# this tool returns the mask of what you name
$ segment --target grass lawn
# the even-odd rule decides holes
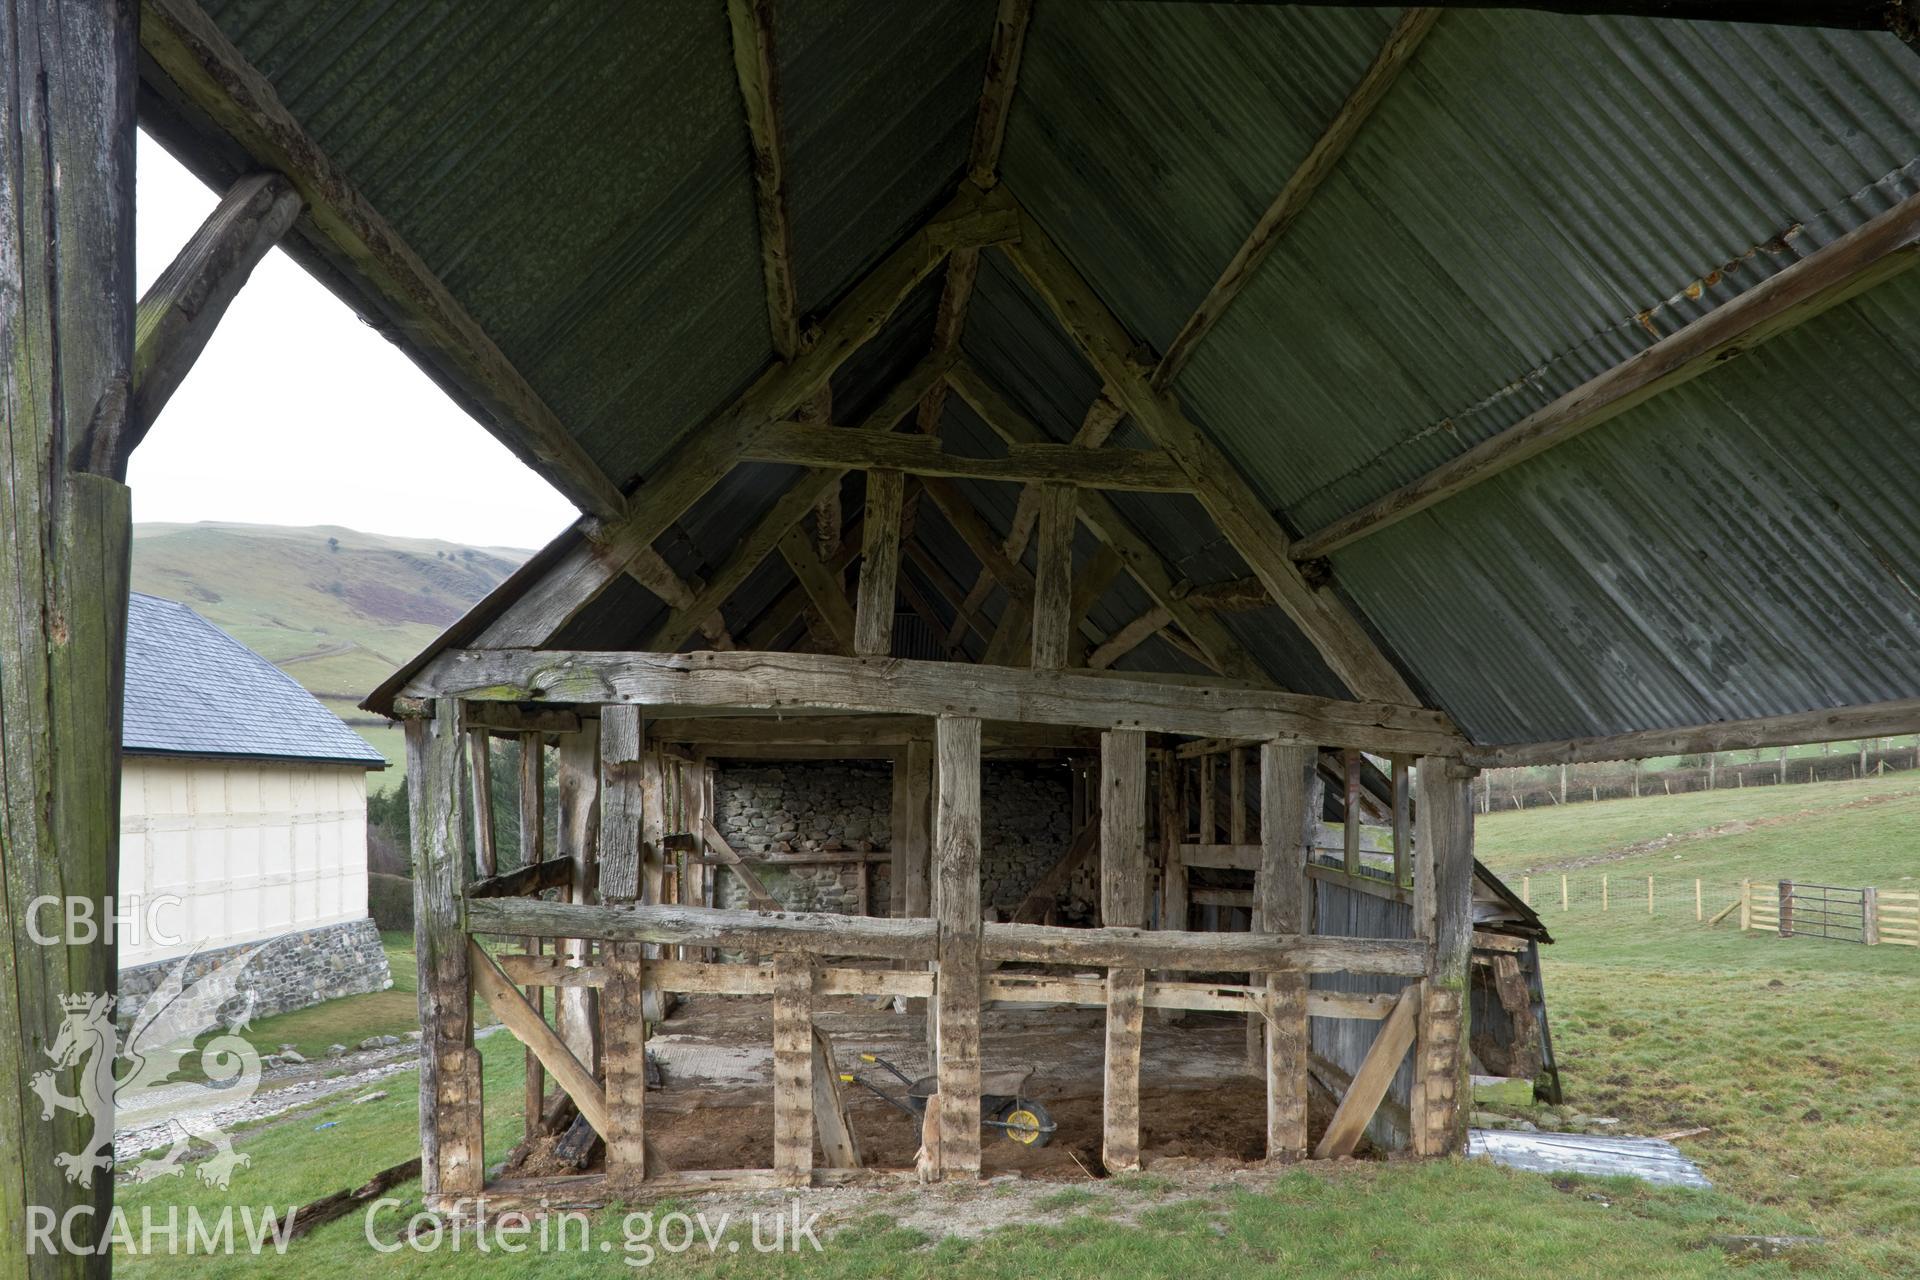
[[[1308,1166],[1251,1186],[1142,1177],[1066,1186],[996,1186],[838,1198],[843,1229],[818,1256],[693,1251],[655,1260],[650,1269],[676,1275],[1191,1277],[1197,1275],[1486,1276],[1529,1269],[1543,1276],[1697,1276],[1725,1274],[1733,1265],[1707,1239],[1714,1234],[1824,1234],[1829,1243],[1780,1261],[1738,1264],[1746,1275],[1910,1276],[1920,1268],[1920,1018],[1920,950],[1771,938],[1697,926],[1687,914],[1547,913],[1558,941],[1546,960],[1554,1035],[1570,1104],[1641,1134],[1710,1126],[1682,1144],[1716,1183],[1715,1191],[1658,1190],[1619,1180],[1549,1179],[1462,1161]],[[1481,819],[1481,857],[1496,867],[1534,866],[1724,822],[1787,819],[1610,863],[1621,876],[1674,874],[1676,851],[1688,875],[1810,878],[1889,885],[1916,873],[1920,789],[1891,780],[1568,806]],[[246,1136],[254,1161],[224,1194],[178,1179],[120,1191],[136,1220],[142,1206],[298,1203],[341,1189],[415,1153],[414,1091],[402,1075],[380,1103],[329,1106]],[[621,1273],[622,1210],[596,1215],[590,1252],[534,1254],[373,1252],[356,1215],[291,1246],[290,1260],[123,1257],[122,1275],[259,1276],[297,1265],[321,1274],[602,1276]],[[490,1159],[517,1137],[521,1052],[511,1040],[484,1040]],[[1003,1213],[1012,1225],[978,1239],[946,1238],[899,1223],[927,1210],[930,1194],[938,1214]],[[391,1240],[403,1217],[380,1218],[380,1236]]]

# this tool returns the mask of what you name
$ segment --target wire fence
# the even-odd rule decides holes
[[[1742,890],[1741,881],[1677,876],[1651,876],[1582,871],[1506,876],[1507,882],[1537,913],[1550,922],[1553,915],[1609,913],[1707,921],[1739,903]]]
[[[1641,797],[1789,784],[1850,781],[1920,770],[1920,742],[1835,751],[1829,754],[1792,756],[1741,752],[1709,756],[1701,763],[1659,770],[1637,768],[1632,762],[1485,771],[1474,784],[1475,800],[1482,812]]]

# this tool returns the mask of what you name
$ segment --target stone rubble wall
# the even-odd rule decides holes
[[[238,978],[238,993],[253,996],[252,1017],[256,1019],[313,1005],[329,999],[391,988],[392,978],[378,929],[372,920],[364,918],[285,934],[265,941],[244,942],[190,956],[182,981],[189,986],[216,968],[236,962],[246,951],[259,948]],[[147,996],[160,986],[182,961],[176,957],[131,967],[119,972],[116,1016],[124,1031]]]
[[[807,761],[715,763],[716,826],[732,847],[741,853],[780,854],[846,850],[890,850],[892,765],[873,761]],[[1067,770],[1057,765],[986,761],[982,773],[982,903],[1006,916],[1036,882],[1065,852],[1070,840],[1070,792]],[[783,908],[851,914],[857,910],[859,863],[832,863],[783,867],[756,865],[756,873]],[[871,865],[870,914],[886,915],[890,889],[889,868],[884,862]],[[718,906],[745,907],[751,904],[738,878],[723,872],[718,883]],[[1090,868],[1076,877],[1076,899],[1092,903],[1094,884]]]

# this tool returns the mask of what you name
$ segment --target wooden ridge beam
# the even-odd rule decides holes
[[[450,650],[438,656],[406,689],[407,696],[515,702],[624,703],[716,713],[968,715],[988,719],[1213,736],[1283,739],[1330,746],[1353,746],[1382,753],[1458,754],[1466,745],[1443,713],[1401,704],[1345,701],[1220,682],[1085,671],[1038,671],[899,659],[740,651],[655,654],[625,652],[510,650]]]
[[[1480,768],[1506,768],[1548,764],[1566,764],[1645,759],[1659,756],[1798,745],[1868,737],[1892,737],[1920,733],[1920,699],[1901,699],[1869,704],[1596,737],[1529,743],[1471,746],[1462,754],[1463,763]]]
[[[773,348],[780,361],[791,360],[801,347],[790,221],[787,208],[784,147],[782,138],[777,67],[774,45],[772,0],[726,0],[736,77],[741,95],[751,148],[765,296]]]
[[[936,439],[923,435],[886,432],[855,434],[839,428],[774,422],[756,432],[742,444],[742,460],[824,468],[896,470],[916,475],[1035,484],[1061,484],[1087,488],[1153,492],[1191,493],[1195,485],[1168,457],[1156,450],[1111,449],[1087,450],[1068,445],[1037,442],[1012,445],[1004,457],[976,457],[946,453]]]
[[[260,261],[290,229],[301,212],[302,199],[288,178],[276,173],[258,173],[238,180],[140,301],[136,313],[132,405],[122,433],[95,468],[103,474],[124,477],[128,455],[137,447],[204,349],[226,311]]]
[[[583,510],[606,520],[625,515],[626,498],[479,324],[285,107],[269,80],[250,64],[193,0],[142,0],[139,27],[140,46],[185,98],[263,169],[282,173],[307,205],[300,234],[323,243],[347,268],[386,315],[407,352],[441,384],[454,383],[485,426],[519,458]]]
[[[1150,378],[1153,389],[1162,390],[1173,382],[1200,344],[1249,283],[1334,169],[1437,21],[1438,7],[1405,9],[1375,57],[1324,130],[1161,357]]]
[[[1186,417],[1172,393],[1153,389],[1148,374],[1134,362],[1135,340],[1031,216],[1020,210],[1020,241],[1005,245],[1006,252],[1143,431],[1174,459],[1195,483],[1198,498],[1218,527],[1335,673],[1359,697],[1406,703],[1417,701],[1406,682],[1343,603],[1330,592],[1309,586],[1291,557],[1291,542],[1246,479],[1204,431]]]
[[[1268,683],[1265,672],[1218,620],[1183,601],[1178,581],[1162,557],[1102,493],[1082,491],[1077,509],[1078,519],[1120,556],[1126,569],[1155,603],[1165,608],[1198,647],[1205,663],[1227,677]],[[1012,446],[1046,440],[1045,432],[1022,413],[976,366],[963,358],[956,361],[946,376],[953,387],[995,433]]]
[[[1427,473],[1299,540],[1290,551],[1296,561],[1323,557],[1494,477],[1740,355],[1907,270],[1920,260],[1920,195],[1915,195],[1811,254]]]
[[[1920,27],[1920,8],[1910,0],[1436,0],[1430,7],[1445,9],[1463,8],[1536,11],[1569,15],[1621,16],[1683,21],[1703,21],[1890,32],[1912,44]],[[1240,5],[1302,4],[1308,7],[1345,8],[1367,7],[1362,0],[1225,0]],[[1175,0],[1194,4],[1201,0]]]

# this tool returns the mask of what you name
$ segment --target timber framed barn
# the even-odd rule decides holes
[[[1101,1153],[1112,1169],[1140,1163],[1139,1052],[1145,1008],[1244,1009],[1258,1028],[1265,1156],[1281,1161],[1349,1151],[1398,1074],[1414,1153],[1461,1147],[1475,916],[1470,776],[1484,766],[1613,758],[1920,731],[1919,287],[1920,67],[1907,0],[1594,0],[1421,8],[1075,0],[731,0],[342,7],[315,0],[5,0],[8,147],[0,230],[9,409],[0,637],[7,895],[110,894],[129,519],[124,463],[255,262],[279,242],[577,507],[582,518],[368,702],[406,721],[419,903],[424,1181],[434,1204],[475,1195],[485,1180],[472,996],[486,998],[606,1142],[605,1181],[684,1188],[703,1179],[649,1167],[644,1074],[648,992],[757,992],[772,997],[775,1122],[771,1169],[706,1175],[708,1186],[890,1177],[813,1160],[835,1110],[809,1035],[816,1003],[854,993],[925,1001],[937,1086],[927,1156],[947,1179],[979,1171],[982,1000],[1092,1002],[1104,1007]],[[697,762],[745,744],[889,752],[899,767],[886,915],[705,906],[717,845]],[[1089,760],[1097,926],[986,920],[982,905],[981,760],[1003,750]],[[492,734],[558,741],[561,843],[522,869],[492,865],[489,814],[467,803]],[[135,299],[131,258],[135,119],[227,198],[145,298]],[[1404,936],[1340,933],[1315,888],[1366,874],[1362,806],[1318,800],[1327,752],[1349,797],[1368,757],[1383,767],[1386,865]],[[20,1000],[0,1002],[0,1050],[19,1057],[53,1037],[60,991],[110,986],[109,947],[41,948],[11,937]],[[112,1194],[65,1183],[49,1156],[83,1136],[66,1118],[14,1127],[6,1195],[55,1206]],[[1193,929],[1180,884],[1207,856],[1252,872],[1247,931]],[[1329,1123],[1308,1131],[1309,1068],[1318,1028],[1345,1021],[1368,1047]],[[1333,866],[1313,853],[1329,812],[1341,819]],[[384,476],[398,503],[439,477]],[[38,1113],[19,1070],[8,1115]],[[551,1023],[522,991],[557,988]],[[476,938],[527,940],[497,959]]]

